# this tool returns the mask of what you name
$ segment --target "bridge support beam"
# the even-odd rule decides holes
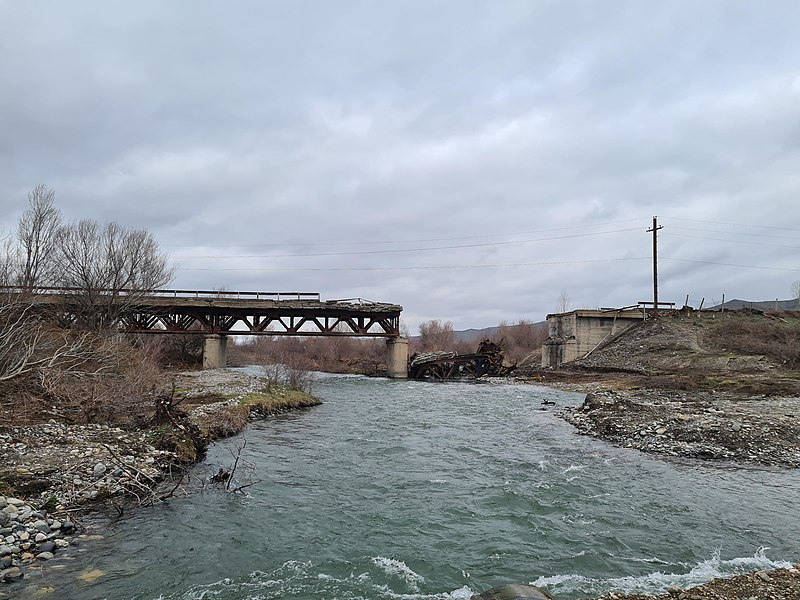
[[[225,368],[227,365],[227,336],[223,335],[214,334],[205,336],[203,354],[203,369],[208,369]]]
[[[388,378],[404,379],[408,378],[408,340],[404,338],[398,337],[387,339],[387,351],[386,355]]]

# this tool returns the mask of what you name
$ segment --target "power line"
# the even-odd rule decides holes
[[[768,229],[777,229],[789,231],[800,231],[800,229],[775,226],[756,225],[750,224],[735,223],[716,221],[706,220],[675,217],[662,217],[663,218],[674,219],[674,220],[695,222],[702,223],[711,223],[721,225]]]
[[[800,269],[796,269],[777,267],[728,263],[724,263],[711,261],[707,261],[688,259],[684,259],[661,257],[663,260],[667,260],[681,262],[703,264],[734,267],[741,268],[749,268],[767,270],[772,270],[790,272],[800,272]]]
[[[520,267],[543,266],[570,265],[610,262],[642,260],[650,260],[650,257],[627,257],[625,258],[593,259],[577,261],[557,261],[530,263],[519,263],[476,265],[472,264],[462,265],[418,266],[394,267],[354,267],[332,268],[275,268],[271,267],[255,268],[223,268],[186,268],[176,267],[180,271],[267,271],[286,272],[309,271],[315,272],[336,271],[400,271],[423,270],[476,269]]]
[[[290,246],[303,247],[362,245],[379,245],[409,243],[419,243],[476,239],[484,239],[489,238],[552,232],[603,226],[639,221],[641,219],[628,219],[624,220],[556,228],[543,229],[530,231],[505,233],[487,234],[483,235],[439,238],[400,240],[355,241],[341,242],[329,242],[299,243],[289,242],[266,244],[238,244],[234,243],[224,244],[160,244],[164,247],[282,247]]]
[[[675,229],[683,231],[690,231],[714,233],[739,236],[760,237],[764,237],[778,239],[798,240],[798,238],[793,236],[780,236],[764,234],[742,232],[726,231],[693,228],[670,226],[671,230]]]
[[[717,238],[672,233],[670,237],[680,237],[713,241],[731,242],[732,243],[739,244],[763,246],[779,248],[785,248],[789,249],[800,250],[800,246],[794,246],[775,244],[771,244],[760,242],[752,242],[741,240],[737,240]]]
[[[421,248],[413,248],[378,250],[352,251],[346,252],[294,254],[253,255],[181,256],[175,256],[174,259],[186,260],[203,259],[240,259],[263,258],[293,258],[316,257],[346,256],[359,255],[390,254],[437,250],[464,249],[468,248],[489,247],[529,243],[592,236],[631,231],[639,231],[638,227],[616,230],[560,236],[527,240],[458,245]]]

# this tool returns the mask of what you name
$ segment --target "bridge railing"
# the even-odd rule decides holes
[[[118,290],[110,289],[97,289],[92,292],[115,294],[122,296],[133,294],[165,298],[181,298],[198,299],[202,298],[219,299],[242,299],[265,300],[303,300],[320,302],[320,294],[309,292],[264,292],[217,290],[177,290],[159,289],[155,290],[125,289]],[[0,292],[15,294],[60,295],[85,292],[85,288],[67,287],[34,287],[0,286]]]

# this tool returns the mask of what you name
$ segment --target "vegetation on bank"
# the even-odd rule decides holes
[[[269,391],[254,392],[234,397],[235,403],[226,405],[216,412],[200,415],[195,420],[203,436],[210,441],[234,435],[242,431],[251,418],[260,418],[285,412],[319,405],[320,401],[307,391],[291,388],[284,384],[272,385]]]
[[[180,394],[170,391],[165,368],[195,365],[202,359],[202,335],[136,336],[121,334],[116,325],[120,316],[151,290],[165,287],[174,275],[153,236],[148,231],[85,219],[66,223],[55,203],[55,193],[42,184],[28,194],[28,208],[20,217],[15,231],[0,238],[0,420],[6,426],[32,425],[52,420],[68,425],[109,425],[131,430],[150,429],[150,439],[157,447],[173,451],[187,463],[201,457],[211,439],[241,431],[251,414],[271,414],[317,403],[307,392],[307,377],[297,368],[270,374],[263,392],[243,397],[237,406],[224,406],[222,415],[212,418],[201,428],[190,420]],[[44,305],[33,295],[42,288],[62,288],[60,296],[69,299],[69,312],[58,301]]]
[[[320,371],[336,373],[375,375],[386,375],[386,345],[384,339],[361,339],[346,337],[310,337],[304,338],[273,336],[261,336],[248,339],[229,348],[229,361],[237,364],[286,365],[298,371]],[[513,324],[501,322],[489,340],[500,345],[509,361],[519,364],[539,364],[541,360],[541,348],[548,335],[544,324],[521,320]],[[459,339],[451,321],[430,320],[419,325],[419,335],[409,337],[409,353],[440,351],[474,353],[480,339],[467,340]]]

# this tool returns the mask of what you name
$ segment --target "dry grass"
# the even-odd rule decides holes
[[[800,319],[793,317],[767,317],[756,316],[748,318],[727,318],[722,322],[706,330],[704,341],[709,345],[734,353],[765,356],[775,360],[788,369],[793,369],[800,366]]]

